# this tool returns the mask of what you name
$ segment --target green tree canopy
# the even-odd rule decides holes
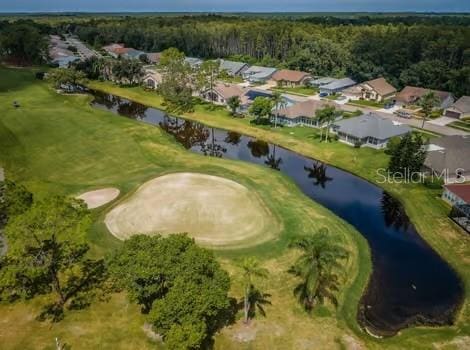
[[[231,284],[227,273],[221,269],[212,252],[197,246],[193,240],[182,234],[176,234],[169,237],[137,235],[124,242],[123,246],[114,253],[110,260],[110,271],[117,285],[126,289],[131,300],[141,305],[144,313],[149,312],[149,317],[157,332],[161,334],[168,344],[177,344],[181,342],[187,345],[189,349],[197,348],[224,322],[226,313],[230,305],[230,301],[227,294]]]
[[[272,99],[265,97],[256,97],[251,105],[249,109],[249,112],[256,117],[257,121],[258,120],[263,117],[269,117],[271,114],[273,107],[273,103]]]
[[[32,23],[19,22],[17,23],[12,23],[8,25],[0,31],[0,55],[15,64],[24,65],[38,64],[44,62],[47,57],[47,42],[44,34],[39,30],[37,26]]]
[[[171,112],[188,112],[193,110],[194,106],[192,95],[192,83],[191,78],[192,74],[192,70],[189,64],[185,61],[185,57],[183,53],[174,48],[170,48],[162,52],[160,63],[160,68],[162,71],[162,81],[158,88],[159,91],[163,97],[168,111]]]
[[[18,299],[30,299],[40,295],[53,294],[55,301],[45,306],[38,318],[42,319],[51,318],[54,322],[63,319],[65,309],[76,309],[88,306],[94,297],[98,294],[102,295],[105,290],[103,286],[107,278],[106,268],[103,260],[92,260],[87,257],[88,246],[82,242],[84,233],[89,223],[87,211],[80,202],[59,197],[53,197],[33,204],[29,210],[11,220],[6,227],[6,236],[8,240],[8,248],[7,255],[0,260],[0,299],[12,302]]]

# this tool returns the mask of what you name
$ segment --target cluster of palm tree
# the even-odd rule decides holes
[[[335,271],[341,267],[340,261],[348,256],[347,251],[339,244],[335,240],[326,228],[322,228],[315,234],[298,238],[291,243],[291,247],[299,249],[302,253],[295,263],[288,271],[301,279],[300,283],[294,288],[294,294],[307,311],[313,310],[314,306],[322,303],[328,298],[336,307],[338,303],[335,293],[339,290],[339,278]]]
[[[277,123],[279,116],[279,110],[286,107],[287,105],[287,103],[280,92],[275,91],[272,95],[272,100],[275,107],[274,126],[275,129],[277,127]]]
[[[323,127],[326,123],[326,127],[325,140],[327,142],[329,142],[329,133],[331,125],[335,120],[338,114],[334,106],[327,106],[323,108],[316,110],[315,114],[316,120],[320,128],[321,133],[320,134],[320,141],[323,141]]]

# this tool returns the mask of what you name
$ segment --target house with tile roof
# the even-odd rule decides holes
[[[202,92],[200,96],[207,101],[212,102],[219,105],[226,105],[228,100],[233,96],[237,96],[241,99],[245,92],[245,89],[235,84],[225,83],[221,83],[221,82],[214,85],[212,89],[208,89]]]
[[[395,97],[397,91],[395,87],[390,84],[383,77],[367,81],[360,84],[361,90],[361,99],[368,100],[380,102]]]
[[[414,105],[419,104],[420,98],[430,91],[435,93],[434,94],[438,97],[440,102],[437,108],[441,108],[444,109],[449,107],[454,103],[454,99],[451,93],[445,91],[441,91],[428,89],[417,87],[407,86],[397,94],[395,98],[397,105]]]
[[[448,117],[459,119],[463,119],[470,118],[470,96],[462,96],[462,97],[444,111],[444,115]]]
[[[436,176],[442,176],[446,183],[451,183],[462,182],[463,180],[470,181],[470,136],[466,135],[454,135],[450,136],[445,136],[431,139],[427,147],[427,153],[424,165],[425,171]]]
[[[355,146],[357,145],[380,149],[385,148],[389,140],[394,137],[402,136],[412,131],[410,127],[394,121],[390,119],[371,112],[357,117],[341,120],[333,123],[331,128],[333,133],[337,134],[340,141],[347,144]]]
[[[283,69],[275,72],[272,77],[272,81],[276,83],[280,87],[295,87],[307,85],[307,83],[313,78],[309,73],[293,70]]]
[[[277,111],[273,111],[273,115],[272,120],[277,117],[277,123],[282,125],[289,126],[297,126],[320,127],[320,125],[315,115],[316,111],[323,108],[327,106],[331,106],[334,104],[331,102],[312,100],[307,100],[307,101],[291,104],[293,105],[282,108]],[[340,119],[339,115],[337,120]]]

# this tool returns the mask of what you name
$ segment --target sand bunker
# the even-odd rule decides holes
[[[193,173],[177,173],[159,177],[148,182],[141,186],[128,200],[117,206],[107,214],[105,221],[106,225],[111,233],[120,239],[125,239],[137,233],[150,234],[160,233],[164,234],[186,232],[200,243],[211,246],[223,247],[244,246],[254,245],[273,238],[280,231],[280,226],[268,209],[257,195],[238,183],[219,177]]]
[[[110,202],[119,196],[120,190],[112,187],[103,189],[92,191],[84,193],[77,197],[77,199],[81,199],[85,201],[89,209],[93,209],[101,206]]]

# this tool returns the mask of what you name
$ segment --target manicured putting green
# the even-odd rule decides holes
[[[281,226],[255,192],[231,180],[219,177],[196,173],[173,173],[156,178],[144,184],[127,200],[117,206],[108,213],[105,218],[105,223],[110,232],[119,239],[124,240],[135,234],[164,234],[186,232],[198,242],[204,245],[221,248],[238,246],[243,247],[255,245],[274,238],[280,230]]]

